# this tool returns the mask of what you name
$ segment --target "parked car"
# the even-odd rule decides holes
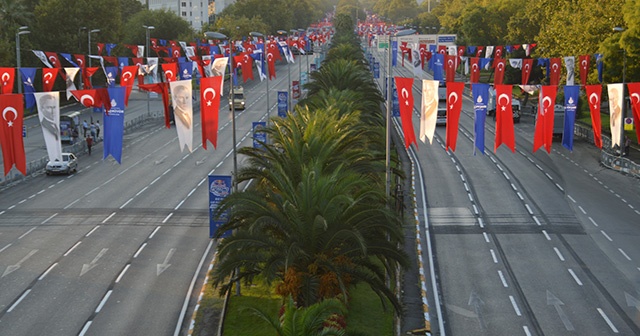
[[[68,175],[77,171],[78,162],[76,156],[72,153],[62,153],[62,161],[57,160],[49,161],[46,166],[45,170],[47,175],[58,174],[66,174]]]
[[[229,101],[229,110],[231,110],[231,104],[233,104],[233,108],[236,110],[240,110],[238,109],[244,110],[245,108],[245,99],[243,87],[239,86],[234,86],[234,95],[233,99]]]

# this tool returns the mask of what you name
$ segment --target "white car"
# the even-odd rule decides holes
[[[77,171],[78,162],[76,156],[72,153],[62,153],[62,161],[56,160],[49,161],[46,166],[46,175],[59,174],[66,174],[68,175]]]

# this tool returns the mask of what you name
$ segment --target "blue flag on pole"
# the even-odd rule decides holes
[[[22,84],[24,89],[25,107],[27,109],[31,109],[35,104],[35,98],[33,94],[36,91],[33,85],[36,72],[37,68],[20,68],[23,83],[18,83],[18,86]]]
[[[397,60],[398,46],[397,41],[392,41],[392,46],[391,44],[392,52],[392,65],[393,67],[397,66]]]
[[[111,101],[111,109],[104,114],[104,128],[103,159],[107,158],[110,154],[119,163],[121,163],[123,137],[124,129],[124,113],[125,103],[124,105],[126,87],[119,87],[115,88],[109,88],[108,90]]]
[[[482,154],[484,154],[484,147],[485,123],[487,108],[489,97],[489,84],[479,83],[472,85],[472,90],[475,114],[474,135],[474,142],[475,146],[474,151],[474,156],[476,153],[476,148],[479,149]]]
[[[226,211],[216,218],[214,218],[214,214],[221,202],[231,193],[232,181],[231,176],[225,175],[208,175],[209,197],[209,208],[210,230],[209,238],[211,238],[215,236],[219,227],[228,222],[228,214]],[[230,231],[224,233],[220,238],[228,237],[231,233]]]
[[[564,126],[562,141],[562,145],[566,148],[571,151],[573,150],[574,134],[574,127],[579,96],[580,90],[580,86],[574,86],[565,86],[564,89],[565,101],[564,105],[565,109]]]
[[[444,55],[439,53],[435,53],[432,57],[433,61],[433,79],[436,80],[443,81],[443,73]]]

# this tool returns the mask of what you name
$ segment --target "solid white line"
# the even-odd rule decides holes
[[[88,237],[89,236],[96,230],[100,227],[100,225],[96,225],[92,230],[85,235],[85,237]]]
[[[12,245],[10,242],[9,244],[4,247],[1,249],[0,248],[0,253],[4,251],[6,249]]]
[[[146,190],[149,186],[146,186],[137,193],[136,192],[136,196],[138,196]]]
[[[160,228],[160,226],[157,226],[154,230],[149,236],[148,238],[150,239],[153,238],[156,233]]]
[[[501,270],[498,270],[498,273],[502,282],[503,286],[506,288],[508,288],[508,285],[504,276]]]
[[[187,197],[190,197],[196,190],[196,188],[194,188],[188,193]]]
[[[25,291],[21,296],[7,311],[7,313],[11,312],[26,296],[30,293],[31,289],[29,289]]]
[[[84,194],[86,195],[84,196],[87,196],[96,191],[100,188],[98,187],[96,187],[94,188],[88,192]]]
[[[67,209],[79,201],[81,199],[76,199],[76,200],[64,207],[63,209]]]
[[[517,316],[521,316],[521,311],[520,313],[519,307],[518,307],[514,297],[510,295],[509,297],[513,307],[515,311]]]
[[[122,205],[121,205],[119,209],[122,209],[127,205],[134,199],[132,198],[131,198],[127,201]]]
[[[103,298],[102,300],[98,306],[95,311],[95,313],[99,313],[100,311],[103,307],[105,303],[106,303],[112,292],[112,290],[109,290]]]
[[[545,236],[545,237],[549,242],[551,239],[551,238],[546,231],[547,230],[542,230],[542,232]]]
[[[41,224],[45,224],[46,223],[50,220],[57,216],[59,214],[57,213],[56,213],[52,215],[43,221]]]
[[[122,278],[128,269],[131,265],[132,264],[127,264],[119,275],[115,281],[115,283],[119,283]]]
[[[116,213],[117,212],[114,212],[111,214],[106,218],[102,221],[102,224],[106,223],[107,221],[113,217]]]
[[[68,256],[68,254],[70,254],[76,247],[82,243],[81,241],[80,241],[75,244],[68,250],[67,251],[63,256]]]
[[[497,265],[498,261],[496,255],[493,249],[490,249],[490,251],[492,258],[495,264],[496,263]]]
[[[162,222],[163,224],[167,222],[173,215],[173,211],[172,213],[168,214]]]
[[[45,278],[46,276],[58,263],[55,263],[49,267],[38,279],[38,281],[39,281]]]
[[[568,269],[569,272],[572,276],[576,282],[579,286],[583,286],[583,284],[577,276],[572,269]]]
[[[486,232],[483,232],[483,234],[484,238],[487,243],[490,243],[489,237]]]
[[[160,179],[161,177],[160,176],[158,177],[152,181],[149,185],[152,185]]]
[[[607,235],[605,231],[601,230],[601,232],[605,237],[607,239],[612,242],[613,241],[612,238],[611,238]]]
[[[603,318],[612,330],[615,333],[619,333],[619,332],[612,322],[604,312],[601,308],[597,308],[598,311]]]
[[[142,250],[143,250],[147,243],[143,243],[136,253],[134,254],[133,258],[137,258],[137,257]]]
[[[557,247],[555,247],[553,248],[560,260],[564,262],[565,260],[563,256],[560,251],[559,251]]]
[[[592,224],[597,227],[600,226],[590,217],[587,218],[592,222]]]
[[[620,251],[620,252],[627,260],[632,261],[632,260],[625,252],[625,251],[620,248],[617,249]]]
[[[87,321],[83,328],[79,334],[78,336],[84,336],[86,332],[87,332],[89,328],[92,323],[92,321]]]

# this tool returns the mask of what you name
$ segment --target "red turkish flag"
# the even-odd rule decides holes
[[[495,67],[494,84],[497,85],[502,85],[503,83],[505,67],[505,59],[499,58],[494,58],[494,69]]]
[[[533,63],[533,59],[529,58],[525,58],[524,60],[523,58],[522,71],[522,85],[527,85],[527,84],[529,80],[532,68]]]
[[[394,77],[398,94],[399,107],[401,118],[403,132],[405,136],[405,144],[407,149],[413,142],[418,147],[412,122],[412,114],[414,102],[413,97],[412,90],[413,78]]]
[[[470,82],[473,83],[478,83],[479,81],[480,72],[479,63],[479,58],[477,57],[471,57],[470,60],[471,65]]]
[[[120,86],[126,87],[125,100],[125,106],[128,106],[128,102],[129,98],[134,82],[136,76],[138,72],[139,67],[136,65],[131,65],[129,66],[125,66],[122,68],[122,72],[120,80]]]
[[[541,87],[538,108],[538,112],[535,125],[533,151],[537,151],[540,147],[545,146],[546,151],[550,154],[553,136],[554,114],[555,102],[557,90],[557,86],[553,85],[546,85]]]
[[[512,107],[512,85],[495,85],[496,93],[496,120],[495,143],[494,152],[496,152],[499,146],[503,143],[515,153],[515,138]]]
[[[86,66],[85,55],[81,54],[74,54],[73,56],[75,60],[75,61],[79,66],[83,71]]]
[[[633,118],[635,125],[635,129],[638,142],[640,143],[640,83],[628,83],[627,86],[629,91],[629,95],[633,112]]]
[[[551,86],[552,85],[557,86],[559,83],[561,71],[561,58],[550,58],[550,74],[548,74],[549,78],[549,82]]]
[[[444,55],[447,54],[447,46],[445,45],[439,45],[438,48],[437,52]]]
[[[271,53],[273,56],[274,61],[282,60],[277,44],[273,41],[269,41],[267,45],[267,53]],[[274,77],[275,75],[275,70],[274,72]]]
[[[135,58],[138,54],[138,46],[136,45],[132,45],[124,44],[124,47],[128,49],[133,53],[133,54]]]
[[[45,52],[45,56],[46,55],[48,60],[52,66],[56,68],[60,68],[62,67],[56,52]]]
[[[464,86],[464,82],[447,82],[446,85],[447,92],[446,130],[446,150],[450,149],[455,152],[456,147],[459,123],[460,115],[462,107],[462,102]]]
[[[87,89],[83,90],[74,90],[70,91],[75,98],[85,107],[94,107],[99,108],[103,106],[101,97],[96,89]]]
[[[99,67],[85,67],[82,71],[82,77],[85,89],[91,89],[92,87],[91,80],[91,76],[92,76],[101,68]]]
[[[43,74],[43,92],[51,92],[58,74],[59,70],[58,68],[42,68]]]
[[[601,117],[600,113],[601,107],[601,99],[602,85],[598,84],[596,85],[589,85],[585,86],[586,94],[589,105],[594,135],[594,143],[597,147],[602,148],[601,125]]]
[[[162,98],[164,108],[165,122],[165,127],[170,129],[170,118],[171,120],[169,105],[169,93],[168,89],[169,85],[166,81],[161,83],[143,84],[139,86],[140,90],[147,91],[155,92],[160,94]]]
[[[136,70],[135,75],[137,77],[138,81],[138,85],[143,84],[144,84],[144,74],[142,70],[141,69],[144,65],[144,58],[140,57],[141,58],[135,57],[131,59],[133,63],[137,68],[137,72]]]
[[[590,62],[590,57],[587,53],[587,55],[580,55],[579,58],[579,72],[581,83],[584,87],[586,85],[587,81]]]
[[[495,46],[494,51],[494,58],[503,58],[503,46]]]
[[[219,109],[221,92],[219,92],[221,87],[222,76],[212,76],[214,77],[201,78],[201,98],[201,113],[202,135],[202,143],[205,150],[207,149],[207,139],[211,142],[216,149],[217,145],[217,138],[219,118]]]
[[[15,72],[15,68],[3,67],[1,68],[0,69],[0,83],[1,93],[5,94],[9,94],[12,93],[14,85]]]
[[[96,43],[98,54],[98,55],[102,56],[102,53],[105,47],[105,43]]]
[[[243,82],[245,82],[250,79],[254,80],[253,72],[252,69],[253,59],[248,52],[243,52],[242,54],[241,52],[242,61],[241,68],[242,70]]]
[[[476,57],[482,57],[484,53],[484,48],[486,47],[482,46],[477,46],[476,53]]]
[[[269,76],[269,80],[276,77],[275,61],[276,57],[279,57],[279,53],[277,49],[277,48],[273,42],[269,42],[268,44],[266,58],[268,69]]]
[[[103,56],[104,61],[108,62],[113,65],[118,65],[118,58],[114,56]]]
[[[452,55],[444,54],[445,62],[446,82],[451,82],[455,81],[455,75],[456,67],[455,69],[456,60],[456,56]]]
[[[178,71],[178,67],[177,63],[173,62],[169,62],[171,63],[165,63],[161,64],[162,68],[166,81],[167,82],[171,82],[176,80],[176,75]]]
[[[24,147],[22,134],[23,122],[23,94],[4,94],[0,96],[0,115],[3,119],[0,119],[0,145],[2,149],[4,166],[5,177],[14,165],[24,175],[26,175],[26,157]]]

